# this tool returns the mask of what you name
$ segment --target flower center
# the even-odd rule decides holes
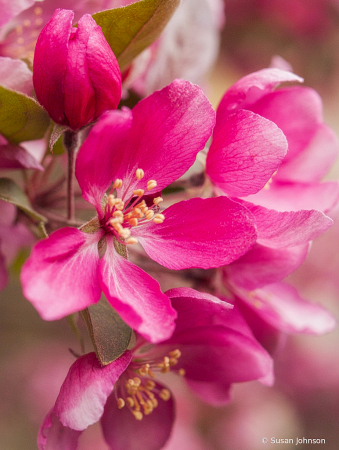
[[[119,384],[115,389],[115,393],[119,410],[120,409],[127,407],[137,420],[142,420],[144,415],[148,415],[152,413],[154,409],[158,406],[158,400],[167,401],[171,398],[171,394],[169,390],[163,387],[154,380],[157,372],[163,373],[167,373],[172,370],[182,376],[186,375],[184,369],[174,369],[181,355],[180,349],[175,349],[162,359],[156,359],[146,363],[141,359],[134,359],[128,369],[122,377]]]
[[[157,224],[161,223],[165,220],[165,216],[159,212],[159,203],[164,200],[160,197],[154,197],[152,201],[152,205],[147,205],[146,200],[141,198],[145,195],[145,189],[135,189],[132,196],[124,202],[122,198],[114,196],[112,191],[121,189],[124,182],[120,179],[116,179],[112,187],[105,209],[105,214],[104,225],[105,229],[115,235],[118,241],[124,244],[133,244],[138,242],[136,238],[131,236],[131,228],[139,226],[147,222],[152,221]],[[147,182],[147,192],[156,188],[157,183],[154,179]],[[135,174],[137,181],[141,180],[144,176],[144,171],[138,167]]]

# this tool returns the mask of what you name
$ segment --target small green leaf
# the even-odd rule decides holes
[[[104,35],[118,60],[121,70],[125,69],[135,57],[157,39],[179,4],[181,0],[142,0],[130,5],[93,14],[93,18],[102,29]]]
[[[24,141],[34,140],[42,138],[50,124],[50,120],[46,111],[33,99],[21,93],[0,86],[0,132],[9,142],[17,144]]]
[[[12,180],[8,178],[0,178],[0,199],[6,201],[15,205],[35,221],[42,222],[47,222],[46,218],[35,211],[30,204],[29,199],[19,186]]]
[[[126,350],[130,343],[132,335],[132,330],[121,318],[104,297],[99,302],[86,308],[82,313],[90,334],[95,351],[99,360],[102,365],[107,365],[122,355]]]

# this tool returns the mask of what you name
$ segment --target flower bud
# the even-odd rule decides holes
[[[40,33],[35,50],[33,69],[33,82],[37,98],[57,124],[68,126],[74,130],[81,128],[99,117],[104,111],[117,108],[121,95],[121,76],[118,63],[100,28],[89,14],[84,15],[79,21],[76,27],[72,27],[73,11],[57,9],[50,20]]]

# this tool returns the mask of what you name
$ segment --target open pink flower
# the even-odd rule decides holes
[[[224,197],[208,199],[195,198],[175,204],[159,214],[160,191],[187,171],[206,142],[214,125],[214,112],[200,88],[182,80],[178,80],[162,90],[141,101],[133,110],[111,111],[105,114],[93,128],[78,154],[76,169],[76,175],[85,199],[94,205],[99,215],[91,234],[72,228],[63,228],[37,244],[23,269],[21,277],[24,293],[45,320],[54,320],[83,309],[99,300],[102,290],[112,305],[126,322],[151,342],[157,342],[169,338],[173,331],[176,314],[167,298],[160,290],[158,283],[138,267],[123,257],[117,250],[119,245],[124,249],[138,240],[152,259],[168,268],[177,270],[191,267],[210,268],[230,263],[245,253],[254,243],[256,234],[252,216],[245,208]],[[104,194],[114,182],[111,191],[117,196]]]
[[[94,353],[82,356],[73,364],[62,386],[54,407],[46,417],[41,427],[38,439],[39,450],[76,449],[78,436],[91,424],[101,419],[101,423],[105,439],[112,450],[135,450],[142,448],[149,450],[159,450],[169,437],[175,415],[173,398],[170,390],[157,380],[157,373],[173,372],[185,377],[194,391],[211,404],[224,404],[228,402],[230,385],[235,382],[272,378],[272,360],[254,339],[249,329],[236,311],[230,309],[230,305],[208,294],[203,294],[188,288],[179,288],[166,292],[178,313],[177,327],[171,339],[155,346],[150,346],[148,342],[138,336],[134,349],[127,351],[118,359],[107,366],[101,367]]]
[[[333,208],[339,197],[338,184],[333,182],[321,183],[321,178],[326,174],[338,155],[338,143],[335,134],[323,121],[321,99],[313,89],[295,86],[276,89],[281,82],[302,82],[301,78],[292,73],[276,69],[264,69],[244,77],[234,84],[225,94],[218,107],[213,141],[207,158],[206,171],[215,186],[230,197],[246,197],[247,201],[272,209],[283,211],[309,210],[314,209],[326,212]],[[277,125],[283,131],[288,143],[288,153],[281,158],[280,165],[277,165],[268,180],[265,176],[269,173],[257,172],[256,163],[260,157],[265,157],[264,149],[254,147],[250,154],[252,160],[248,159],[247,166],[234,166],[230,150],[226,145],[222,133],[225,126],[235,114],[250,114],[250,112]],[[272,152],[266,166],[267,168],[272,157]]]
[[[33,81],[36,94],[39,101],[46,109],[53,120],[58,124],[67,126],[75,130],[84,126],[96,119],[106,110],[114,109],[118,106],[121,95],[121,76],[118,63],[100,28],[89,14],[84,15],[79,21],[76,28],[71,26],[74,15],[73,11],[57,9],[40,34],[36,45],[33,69]]]

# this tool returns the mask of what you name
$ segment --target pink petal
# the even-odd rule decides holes
[[[78,447],[78,439],[82,431],[77,431],[67,427],[64,427],[59,420],[52,409],[45,418],[40,427],[37,441],[38,445],[38,450],[76,450]]]
[[[111,450],[138,450],[142,449],[153,450],[160,450],[168,439],[170,435],[175,417],[175,408],[173,396],[167,401],[159,400],[157,408],[150,415],[145,415],[141,421],[136,420],[127,407],[120,409],[117,408],[117,404],[115,396],[111,395],[107,401],[101,422],[105,439]],[[160,391],[164,386],[158,384],[157,387]]]
[[[312,138],[306,147],[297,155],[292,159],[283,162],[275,176],[275,180],[286,180],[304,183],[318,181],[328,172],[338,156],[338,141],[336,136],[332,129],[324,124],[322,124],[317,126],[317,127]]]
[[[165,219],[161,225],[150,222],[132,230],[132,234],[138,237],[147,254],[153,259],[166,267],[177,270],[187,268],[197,267],[206,269],[228,264],[243,255],[255,242],[256,234],[251,214],[247,212],[245,208],[225,197],[216,197],[207,199],[195,198],[177,203],[163,211]]]
[[[118,62],[114,54],[104,36],[101,29],[90,16],[87,14],[79,20],[78,27],[82,23],[91,30],[87,44],[87,51],[86,55],[90,80],[95,93],[95,110],[94,119],[98,118],[105,111],[117,108],[121,98],[121,75]]]
[[[218,384],[199,381],[188,379],[187,382],[189,386],[199,398],[205,402],[210,404],[214,406],[223,406],[227,404],[231,401],[231,395],[230,393],[231,385],[226,383],[223,386],[222,383]]]
[[[97,275],[97,270],[99,259],[98,242],[102,235],[100,231],[95,234],[86,234],[74,228],[62,228],[51,234],[49,238],[42,240],[34,247],[30,256],[24,265],[21,274],[21,280],[25,297],[33,304],[43,319],[48,320],[56,320],[74,312],[79,311],[98,301],[101,295],[101,291]]]
[[[309,246],[305,244],[293,247],[281,248],[270,248],[255,244],[245,255],[224,269],[232,283],[243,288],[250,290],[270,284],[275,282],[280,281],[293,271],[303,262],[307,255]]]
[[[124,184],[118,195],[123,198],[129,197],[136,188],[146,189],[148,180],[153,179],[157,181],[157,190],[161,190],[185,173],[195,161],[197,153],[202,150],[212,132],[215,121],[215,114],[212,107],[200,88],[186,81],[176,79],[173,83],[139,102],[133,110],[133,123],[128,145],[122,149],[124,157],[119,166],[113,166],[112,179],[118,178],[124,180]],[[141,181],[136,180],[135,173],[137,168],[142,168],[146,174]],[[113,148],[109,151],[119,151]]]
[[[30,169],[43,170],[43,168],[35,158],[22,147],[18,145],[10,144],[6,144],[4,145],[0,145],[0,169]]]
[[[273,181],[268,189],[264,189],[252,196],[246,198],[247,201],[272,209],[280,211],[315,210],[319,210],[325,212],[329,212],[336,204],[339,198],[339,184],[336,182],[330,182],[318,184],[288,183],[281,183]]]
[[[8,57],[4,57],[0,56],[0,82],[1,86],[30,95],[33,89],[32,73],[24,62],[18,59],[12,59]],[[1,12],[3,15],[3,10],[0,5]]]
[[[68,50],[66,68],[64,76],[64,86],[63,84],[65,114],[68,123],[64,123],[75,130],[87,124],[93,120],[95,113],[95,93],[90,80],[87,62],[87,46],[92,27],[97,27],[95,22],[88,14],[80,19],[77,28],[72,28],[68,45]],[[89,28],[89,22],[91,25]]]
[[[293,212],[280,212],[271,210],[244,202],[244,204],[251,212],[255,216],[258,234],[257,243],[268,247],[277,248],[300,245],[314,239],[329,228],[333,223],[332,219],[324,215],[321,211],[309,210],[304,210]]]
[[[277,170],[287,151],[287,141],[282,132],[274,123],[248,111],[241,110],[226,117],[216,133],[214,133],[213,140],[207,156],[206,171],[212,182],[230,196],[238,197],[256,193],[265,186],[273,174]]]
[[[57,9],[50,20],[42,30],[37,41],[34,58],[33,73],[33,81],[36,94],[39,101],[48,111],[52,119],[57,123],[64,123],[64,101],[63,80],[67,65],[68,43],[71,32],[72,24],[74,13],[69,10],[63,10]]]
[[[227,90],[218,107],[217,114],[216,132],[220,125],[221,126],[226,115],[231,113],[238,109],[250,109],[252,104],[253,104],[273,90],[277,85],[283,82],[302,82],[303,79],[292,73],[287,71],[283,71],[279,69],[271,68],[269,69],[264,69],[250,74],[242,78],[234,84],[231,88]]]
[[[59,417],[60,421],[64,426],[80,431],[84,430],[90,425],[98,421],[103,413],[106,400],[113,390],[114,385],[121,375],[126,369],[131,361],[132,355],[128,350],[121,357],[106,366],[102,367],[94,353],[87,354],[77,359],[70,369],[62,386],[55,404],[54,412]]]
[[[305,149],[311,140],[318,127],[322,122],[322,104],[320,96],[313,89],[302,87],[293,87],[278,90],[268,94],[264,97],[260,99],[257,103],[250,107],[252,111],[272,121],[282,130],[288,141],[288,152],[286,157],[286,161],[292,159]]]
[[[276,283],[251,292],[248,296],[241,295],[241,298],[265,321],[277,329],[287,333],[302,333],[319,335],[332,331],[336,325],[336,321],[333,315],[319,304],[312,303],[300,297],[296,289],[284,283]]]
[[[5,262],[5,260],[4,256],[1,251],[0,254],[0,291],[4,289],[6,286],[8,282],[8,274]],[[0,240],[0,244],[1,246],[1,242]]]
[[[99,216],[102,217],[101,201],[104,194],[112,183],[114,176],[114,170],[121,165],[124,157],[124,150],[128,145],[129,132],[132,124],[132,112],[128,109],[124,107],[123,111],[111,111],[103,115],[90,131],[89,135],[80,149],[77,157],[75,173],[83,194],[84,199],[96,206]]]
[[[99,262],[100,278],[102,289],[109,301],[127,324],[151,342],[159,342],[169,338],[173,333],[175,326],[176,312],[171,306],[169,298],[161,292],[159,283],[138,267],[118,254],[115,250],[111,236],[107,236],[107,249],[104,255]]]

